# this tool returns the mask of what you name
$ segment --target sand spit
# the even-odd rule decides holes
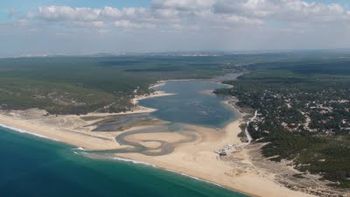
[[[114,114],[96,113],[89,114],[82,116],[71,115],[47,116],[45,111],[40,110],[12,111],[0,111],[0,124],[17,130],[58,141],[78,147],[75,151],[97,151],[96,156],[100,152],[106,151],[113,158],[125,161],[131,161],[136,163],[145,164],[164,169],[188,176],[193,177],[219,185],[223,187],[227,188],[254,196],[267,196],[271,197],[290,196],[311,196],[307,194],[289,189],[278,183],[275,179],[276,174],[267,171],[254,165],[248,149],[244,148],[236,151],[227,157],[221,158],[215,151],[229,145],[237,146],[242,143],[237,135],[241,132],[240,126],[244,120],[242,116],[228,124],[224,129],[217,129],[191,125],[182,125],[179,133],[168,130],[168,122],[162,122],[158,123],[158,130],[151,132],[155,125],[136,126],[123,131],[95,132],[93,131],[96,127],[95,123],[112,116],[135,113],[149,113],[155,109],[143,108],[141,107],[131,112]],[[118,143],[118,136],[123,140],[128,142],[126,144]],[[164,96],[170,94],[157,92],[157,96]],[[135,99],[135,105],[141,99],[145,97],[140,97]],[[124,152],[118,152],[118,150],[127,150]],[[139,147],[134,150],[133,147]]]
[[[162,133],[135,133],[135,135],[127,135],[127,140],[134,143],[138,143],[147,148],[156,149],[162,142],[166,142],[174,146],[172,151],[165,154],[155,154],[158,156],[152,156],[136,152],[124,153],[113,153],[114,158],[120,158],[148,164],[169,170],[180,174],[184,174],[217,184],[230,189],[256,196],[279,196],[282,194],[285,196],[309,196],[303,193],[290,190],[286,188],[274,181],[274,174],[265,173],[261,170],[253,165],[251,161],[247,150],[243,150],[232,155],[233,158],[227,161],[220,158],[214,151],[228,144],[237,144],[241,143],[237,135],[241,130],[239,126],[244,119],[240,118],[228,124],[220,133],[217,129],[209,128],[191,125],[184,125],[184,132],[197,132],[196,137],[186,141],[177,143],[187,137],[172,132],[162,131]],[[122,132],[118,131],[112,132],[92,132],[92,127],[86,127],[86,125],[90,125],[95,121],[85,121],[79,116],[37,116],[30,118],[29,112],[14,111],[6,113],[3,111],[0,115],[0,123],[9,127],[24,130],[28,133],[51,139],[75,146],[85,150],[118,150],[128,146],[118,144],[115,139],[119,135],[134,131],[137,129],[147,129],[148,126],[133,128]],[[165,122],[163,127],[166,128]]]

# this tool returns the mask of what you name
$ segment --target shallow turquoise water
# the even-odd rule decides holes
[[[236,197],[241,195],[213,185],[186,177],[180,176],[173,173],[155,169],[151,167],[122,162],[106,161],[102,160],[90,159],[74,154],[72,147],[52,142],[23,134],[19,134],[0,127],[0,153],[1,157],[0,166],[0,196],[7,197],[15,196],[20,197],[24,196],[29,197],[43,197],[82,196],[86,197],[105,196],[206,196],[227,196]]]
[[[63,144],[53,142],[24,134],[20,134],[0,127],[0,197],[33,197],[43,197],[82,196],[86,197],[115,196],[119,197],[128,196],[175,196],[194,197],[198,196],[217,197],[225,196],[238,197],[245,196],[214,185],[144,165],[138,165],[130,163],[105,160],[90,159],[74,153],[74,148]],[[141,104],[160,109],[153,115],[165,120],[184,123],[201,124],[209,126],[219,126],[234,118],[234,113],[223,105],[218,97],[203,93],[207,90],[220,87],[219,84],[203,81],[181,82],[170,82],[161,89],[170,92],[177,93],[177,96],[162,97],[145,100]]]
[[[225,87],[224,85],[208,80],[186,80],[184,81],[168,81],[165,85],[160,87],[159,90],[169,93],[177,93],[175,95],[145,99],[140,101],[140,104],[147,107],[158,109],[156,112],[152,113],[157,118],[173,122],[185,123],[203,125],[213,127],[222,127],[229,121],[235,118],[235,113],[222,102],[222,99],[210,93],[215,89]]]

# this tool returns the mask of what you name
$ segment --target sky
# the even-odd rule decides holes
[[[199,51],[238,51],[324,49],[333,49],[350,48],[350,0],[344,0],[30,0],[0,0],[0,57],[54,55],[76,55],[102,53],[146,52]]]

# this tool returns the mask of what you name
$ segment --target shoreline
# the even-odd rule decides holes
[[[39,138],[47,140],[49,140],[57,142],[63,143],[65,143],[57,139],[48,137],[43,135],[42,135],[32,132],[22,129],[14,127],[13,127],[0,123],[0,128],[2,128],[12,131],[17,132],[15,133],[25,134]],[[76,148],[80,148],[82,147],[78,147]]]
[[[119,156],[110,158],[99,158],[92,156],[88,156],[84,154],[74,151],[76,150],[85,151],[86,149],[82,147],[79,147],[61,140],[46,136],[22,129],[14,127],[13,127],[0,123],[0,127],[1,127],[11,131],[9,132],[15,132],[21,134],[25,134],[42,139],[56,142],[64,144],[70,146],[68,145],[72,145],[75,147],[72,149],[74,154],[78,154],[91,159],[113,160],[116,161],[130,163],[137,165],[141,165],[146,166],[165,171],[177,174],[178,175],[184,176],[192,179],[217,186],[224,189],[230,190],[230,191],[239,193],[251,196],[256,196],[249,193],[248,192],[240,191],[234,188],[227,187],[216,182],[194,176],[191,175],[184,172],[182,172],[168,168],[166,168],[150,163]],[[236,120],[232,122],[235,122],[239,120]],[[0,120],[1,122],[1,117]]]
[[[241,139],[237,136],[241,131],[240,125],[244,120],[244,116],[237,108],[235,113],[239,113],[239,117],[225,125],[221,132],[212,132],[216,129],[193,125],[188,125],[189,129],[198,132],[199,137],[193,142],[176,145],[174,152],[166,155],[153,157],[144,155],[137,153],[130,153],[116,154],[113,159],[143,165],[149,164],[153,167],[209,183],[236,192],[253,196],[278,196],[283,193],[287,196],[310,196],[306,194],[291,190],[275,182],[270,178],[260,176],[260,172],[250,166],[249,156],[248,151],[244,149],[234,155],[236,162],[221,160],[214,151],[229,144],[242,144]],[[95,116],[101,119],[107,116],[132,114],[135,113],[150,113],[156,110],[137,106],[137,110],[133,111],[118,113],[92,113],[80,116],[70,115],[54,117],[54,116],[34,118],[23,119],[19,111],[5,114],[0,112],[0,126],[3,125],[10,130],[60,142],[66,144],[71,145],[84,150],[108,150],[122,148],[115,140],[115,136],[119,135],[121,131],[115,132],[91,132],[85,126],[97,121],[82,121],[81,117]],[[173,95],[173,94],[162,92],[158,92],[152,95],[135,97],[133,101],[137,105],[139,100],[155,97]],[[166,138],[175,138],[171,134]],[[251,185],[256,185],[253,191]],[[233,108],[232,104],[228,104]],[[138,140],[142,141],[142,137]]]
[[[173,173],[177,175],[185,176],[186,177],[196,180],[211,184],[217,186],[221,188],[230,190],[231,191],[240,193],[248,195],[248,193],[245,193],[241,191],[234,191],[224,186],[214,182],[204,179],[199,178],[182,172],[177,172],[177,171],[165,168],[163,168],[154,164],[149,163],[135,160],[121,157],[115,157],[111,158],[108,158],[108,159],[121,162],[130,163],[137,165],[141,165],[154,168],[157,169]],[[100,158],[90,157],[92,159],[98,159]]]
[[[122,156],[118,156],[110,159],[119,161],[124,162],[128,162],[132,163],[136,165],[143,165],[174,173],[207,183],[212,184],[225,189],[251,196],[263,196],[265,195],[260,195],[255,192],[250,192],[249,188],[244,189],[227,184],[223,183],[219,181],[212,180],[209,178],[207,178],[211,176],[198,176],[198,174],[193,174],[191,170],[179,170],[178,168],[168,167],[163,165],[159,165],[159,163],[150,161],[147,159],[139,159],[132,157],[124,155]],[[76,147],[75,149],[85,150],[89,150],[89,148],[84,148],[83,146],[79,146],[66,141],[64,141],[47,136],[39,134],[35,132],[28,131],[24,129],[5,125],[1,123],[0,127],[1,126],[15,132],[24,133],[30,135],[47,140],[52,140],[56,142],[63,143],[68,145],[72,145]],[[226,128],[230,128],[238,126],[239,127],[243,117],[238,118],[240,119],[235,120],[227,125]],[[293,195],[285,195],[288,196],[295,196]],[[269,195],[272,196],[278,196],[276,195]],[[2,120],[0,117],[0,123]],[[95,157],[90,159],[96,159]],[[303,194],[299,196],[304,196]],[[288,188],[283,188],[286,189]]]
[[[68,135],[68,139],[62,138],[62,136],[55,137],[54,133],[60,133],[60,128],[55,127],[55,125],[49,125],[54,127],[49,129],[48,125],[42,125],[38,122],[32,123],[31,119],[17,118],[18,114],[17,113],[25,111],[36,111],[36,113],[41,113],[41,117],[48,112],[38,109],[30,109],[28,110],[5,110],[7,111],[0,110],[0,127],[12,130],[16,132],[23,133],[35,136],[44,139],[59,142],[64,144],[76,146],[77,148],[81,148],[85,150],[91,150],[95,149],[99,150],[120,148],[115,142],[114,138],[109,140],[114,143],[114,145],[99,143],[103,146],[94,146],[88,147],[93,143],[83,143],[73,140],[69,140],[69,136],[75,138],[82,133],[78,132],[66,132],[66,135]],[[138,105],[138,101],[145,99],[157,97],[168,96],[175,95],[171,93],[166,93],[162,91],[156,91],[151,94],[145,95],[138,95],[130,101],[136,106],[130,110],[125,112],[111,113],[100,113],[92,112],[87,114],[81,115],[59,115],[58,117],[68,117],[79,119],[82,117],[97,117],[104,118],[109,116],[124,115],[136,114],[149,113],[155,112],[157,109],[150,108]],[[157,86],[165,85],[166,81],[158,81],[157,83],[152,85],[150,88]],[[97,136],[90,136],[97,142],[99,142]],[[86,136],[79,136],[82,137],[88,137]],[[48,132],[44,132],[45,129]]]
[[[173,173],[179,176],[183,176],[192,179],[202,182],[214,185],[215,186],[234,192],[239,193],[246,195],[253,196],[257,196],[247,193],[248,192],[239,191],[236,189],[227,187],[216,182],[201,178],[182,172],[181,172],[167,168],[161,167],[154,164],[136,160],[126,158],[122,157],[114,157],[112,158],[108,158],[107,160],[112,160],[120,162],[130,163],[136,165],[140,165],[149,167],[168,172]],[[15,132],[20,134],[24,134],[38,138],[45,140],[53,141],[56,142],[67,145],[68,146],[73,145],[50,137],[49,137],[32,132],[17,128],[8,126],[0,123],[0,127],[7,129],[10,132]],[[98,158],[87,156],[78,152],[74,151],[76,150],[85,151],[85,149],[81,147],[76,147],[76,146],[72,148],[73,154],[77,154],[92,159],[100,159],[105,160],[107,159],[105,158]]]
[[[231,191],[251,196],[274,196],[279,197],[282,192],[286,197],[302,196],[313,196],[297,191],[293,191],[274,181],[272,177],[267,177],[261,176],[257,173],[248,169],[248,172],[243,172],[239,175],[228,175],[233,169],[230,161],[225,161],[218,158],[214,150],[227,144],[238,142],[243,145],[238,136],[235,138],[229,138],[241,132],[240,127],[239,127],[243,120],[243,116],[238,117],[240,118],[229,123],[225,128],[225,133],[218,138],[215,134],[206,135],[202,136],[201,138],[190,144],[184,144],[178,147],[174,153],[167,155],[154,158],[136,153],[122,154],[116,157],[133,161],[141,161],[159,169],[169,171],[178,174],[186,176],[212,184]],[[240,162],[233,164],[238,167],[243,164],[243,169],[237,169],[237,171],[244,171],[248,156],[246,151],[244,150],[236,154],[243,158],[238,158]],[[206,138],[215,138],[214,142],[207,141],[200,143]],[[257,183],[258,184],[253,191],[251,187]],[[175,164],[177,162],[182,163],[182,165]],[[200,130],[205,128],[199,127]],[[214,137],[209,136],[214,135]]]

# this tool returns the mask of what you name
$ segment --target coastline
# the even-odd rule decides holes
[[[180,157],[171,154],[159,157],[155,159],[149,156],[145,156],[138,154],[124,154],[111,159],[134,163],[138,165],[146,165],[175,173],[213,184],[221,187],[252,196],[279,196],[280,192],[284,192],[286,196],[309,196],[301,193],[290,190],[281,186],[274,182],[262,179],[258,176],[252,176],[250,175],[246,178],[239,177],[239,179],[231,180],[227,180],[233,177],[228,176],[224,176],[226,171],[230,171],[230,166],[224,162],[216,159],[216,156],[210,147],[209,149],[203,150],[203,154],[196,158],[196,160],[210,157],[209,163],[210,163],[208,171],[216,171],[215,175],[206,173],[201,170],[196,169],[196,166],[202,162],[189,162],[185,168],[178,165],[169,165],[175,161],[179,163],[188,159],[183,160],[183,151],[177,151],[174,153],[180,155]],[[88,146],[84,143],[68,141],[62,138],[58,139],[51,135],[42,133],[40,128],[34,131],[29,131],[24,128],[18,128],[18,126],[11,127],[4,125],[8,128],[17,132],[25,131],[25,133],[52,140],[75,146],[87,150],[100,150],[104,148],[113,148],[110,146],[96,147],[91,143],[91,139],[87,136],[81,137],[90,140]],[[242,120],[242,116],[238,119],[228,124],[225,129],[231,131],[235,128],[234,132],[226,132],[224,138],[228,139],[227,137],[235,135],[240,132],[239,126]],[[185,145],[178,147],[186,152],[193,146],[198,146],[197,142],[203,140],[201,139],[194,144],[189,144],[190,148]],[[265,184],[260,184],[260,189],[256,187],[254,192],[251,191],[251,185],[256,184],[256,180]],[[0,115],[0,122],[4,123],[3,115]],[[234,142],[238,142],[240,138],[233,138]],[[209,145],[206,141],[205,146]],[[18,120],[14,122],[19,122],[22,120]],[[208,160],[205,159],[207,164],[208,164]],[[164,158],[165,162],[160,158]],[[46,129],[45,127],[41,129]]]
[[[200,131],[200,138],[194,142],[189,144],[183,144],[177,147],[173,153],[168,155],[153,157],[145,156],[141,154],[134,153],[128,154],[121,154],[120,157],[136,161],[142,161],[154,165],[159,168],[196,178],[222,187],[234,191],[251,196],[274,196],[279,197],[282,193],[286,196],[313,196],[297,191],[293,191],[274,181],[274,177],[273,173],[268,176],[258,170],[262,170],[260,169],[253,168],[249,158],[248,150],[243,150],[235,154],[234,159],[235,161],[229,161],[221,160],[214,152],[215,149],[219,148],[231,143],[240,142],[239,138],[234,136],[240,132],[240,125],[243,121],[243,117],[241,117],[226,126],[224,134],[220,136],[213,134],[208,135],[209,129],[196,126]],[[254,184],[254,190],[251,189]],[[202,131],[207,129],[208,131]]]
[[[24,133],[38,137],[79,147],[85,150],[104,150],[120,148],[114,139],[115,138],[110,136],[104,140],[105,136],[101,136],[95,133],[90,132],[89,135],[84,135],[84,131],[79,131],[84,127],[86,123],[94,123],[94,121],[81,122],[79,118],[90,117],[100,117],[101,119],[106,117],[113,116],[136,114],[143,114],[155,112],[156,109],[145,107],[137,104],[141,100],[150,98],[175,95],[170,93],[166,93],[161,91],[156,91],[151,94],[145,95],[138,95],[130,101],[136,106],[134,108],[126,112],[112,113],[101,113],[93,112],[83,115],[70,115],[46,116],[47,112],[43,110],[37,109],[22,110],[0,111],[0,126],[20,133]],[[75,128],[60,127],[60,126],[42,121],[45,117],[47,119],[57,119],[56,122],[65,121],[67,119],[71,119],[70,121],[75,121],[80,123],[80,125],[74,125]],[[150,87],[151,89],[159,86],[164,85],[165,81],[160,81]],[[89,141],[86,144],[83,139]],[[26,111],[25,115],[20,114]],[[29,113],[29,118],[27,116],[27,112]],[[30,117],[31,116],[36,117],[36,118]]]
[[[3,128],[13,131],[18,132],[22,134],[26,134],[31,135],[36,137],[41,138],[48,140],[59,142],[63,143],[57,139],[48,137],[43,135],[42,135],[32,132],[18,128],[13,127],[3,124],[0,123],[0,127]]]
[[[237,135],[241,132],[240,124],[244,121],[243,113],[240,116],[226,125],[221,132],[213,132],[213,129],[199,126],[187,125],[188,129],[195,130],[198,134],[197,139],[193,142],[180,144],[176,146],[173,153],[161,156],[148,156],[137,153],[132,153],[116,154],[114,159],[137,164],[147,165],[203,181],[228,189],[252,196],[278,196],[282,193],[286,196],[311,196],[306,194],[288,189],[274,181],[273,174],[267,175],[261,172],[253,166],[250,160],[248,151],[244,149],[234,154],[233,161],[221,160],[214,151],[229,144],[239,144],[243,143]],[[75,146],[85,150],[106,150],[117,149],[123,147],[115,141],[115,136],[119,135],[121,131],[111,132],[91,132],[92,127],[85,127],[107,116],[132,114],[137,113],[151,113],[157,109],[146,108],[137,105],[140,100],[153,97],[173,95],[165,92],[156,91],[156,93],[146,96],[139,96],[132,101],[138,106],[133,110],[128,112],[108,114],[109,113],[92,113],[81,116],[70,115],[54,117],[55,116],[43,117],[44,112],[39,111],[37,117],[24,118],[20,111],[13,111],[9,113],[4,112],[0,113],[0,126],[6,127],[17,132],[25,133]],[[80,118],[92,116],[99,118],[96,120],[84,121]],[[166,138],[174,138],[173,134],[167,134]],[[135,139],[144,140],[136,136]],[[254,190],[251,189],[254,184]]]

